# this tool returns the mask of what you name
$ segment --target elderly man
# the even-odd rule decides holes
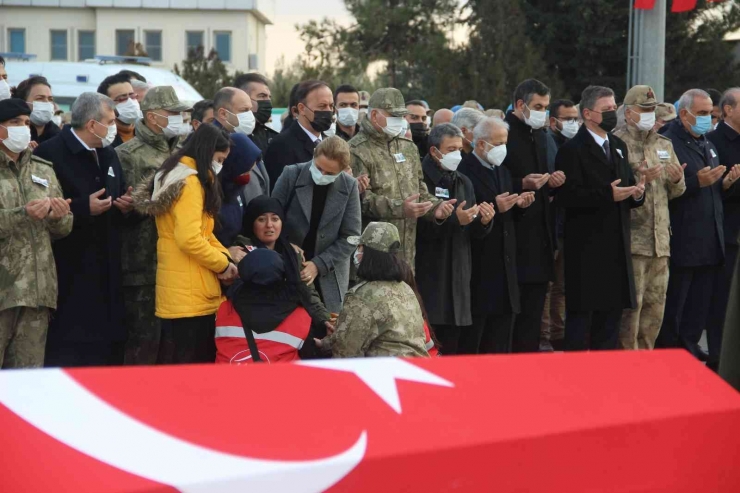
[[[473,130],[478,123],[486,117],[480,110],[466,107],[456,111],[452,120],[452,124],[456,125],[460,129],[463,134],[463,150],[466,155],[473,151],[472,150]]]
[[[686,164],[685,172],[686,190],[684,194],[670,203],[670,210],[672,234],[670,275],[663,324],[655,347],[684,347],[699,357],[704,356],[698,345],[702,332],[706,326],[718,273],[725,258],[725,247],[723,217],[723,192],[730,192],[730,188],[737,178],[739,169],[735,167],[722,178],[728,168],[720,160],[716,147],[706,137],[712,126],[713,101],[705,91],[693,88],[681,96],[678,107],[679,118],[669,124],[664,135],[671,139],[679,161]]]
[[[627,144],[630,165],[634,173],[645,178],[646,194],[644,205],[631,211],[631,249],[637,307],[623,312],[620,334],[620,344],[623,349],[652,349],[661,327],[665,306],[665,297],[668,283],[670,248],[670,226],[669,201],[683,194],[686,188],[682,168],[674,151],[671,141],[655,132],[655,110],[658,105],[653,89],[642,84],[630,89],[624,98],[625,116],[625,126],[615,131],[614,135],[622,139]]]
[[[432,127],[443,123],[451,123],[455,113],[449,109],[443,108],[438,110],[434,114],[432,121]]]
[[[426,185],[439,199],[456,201],[455,213],[441,226],[431,222],[419,222],[416,243],[416,280],[428,314],[428,322],[433,326],[444,355],[465,354],[476,354],[478,340],[474,337],[470,307],[471,253],[470,246],[471,238],[483,238],[490,232],[494,215],[493,205],[487,202],[476,203],[473,185],[468,177],[456,171],[462,158],[463,136],[459,128],[452,124],[442,124],[435,127],[429,135],[430,151],[421,164]]]
[[[402,94],[395,88],[385,88],[376,90],[370,99],[367,117],[361,121],[361,131],[349,143],[352,156],[352,168],[354,176],[368,175],[369,185],[362,197],[362,212],[364,224],[374,221],[383,221],[395,224],[401,234],[401,247],[398,253],[413,269],[415,262],[417,219],[444,221],[453,213],[454,202],[436,197],[430,193],[424,181],[419,154],[413,142],[401,137],[404,118],[407,112]]]
[[[564,232],[566,307],[567,312],[564,345],[566,350],[603,350],[616,349],[618,345],[620,324],[623,309],[636,307],[631,253],[630,209],[644,203],[645,175],[636,183],[630,164],[627,144],[611,133],[617,122],[614,93],[609,87],[589,86],[582,93],[580,107],[584,123],[576,136],[559,149],[555,165],[556,169],[564,172],[568,178],[554,200],[565,209]]]
[[[64,128],[58,136],[40,145],[35,152],[37,156],[52,162],[66,199],[71,199],[70,209],[74,215],[74,226],[70,235],[55,242],[53,246],[59,282],[58,309],[51,321],[47,340],[45,366],[84,366],[119,365],[123,363],[125,332],[122,287],[121,258],[121,227],[125,217],[132,209],[131,188],[126,187],[122,169],[116,151],[110,146],[116,135],[115,103],[105,95],[87,92],[80,95],[72,106],[71,125]]]
[[[51,311],[57,307],[57,274],[53,259],[52,242],[69,234],[72,229],[73,218],[69,208],[69,200],[62,199],[62,192],[51,163],[35,156],[29,146],[31,135],[29,126],[31,110],[25,102],[19,99],[5,99],[0,102],[0,249],[3,253],[0,257],[0,356],[0,368],[27,368],[43,366],[48,324]]]
[[[133,365],[139,364],[150,365],[157,364],[161,331],[159,320],[154,314],[158,232],[154,218],[141,216],[138,221],[130,221],[123,226],[122,243],[122,259],[123,289],[125,316],[124,322],[128,335],[125,358],[125,363]],[[183,123],[181,113],[192,109],[188,105],[180,102],[172,86],[156,86],[148,92],[141,104],[143,118],[135,122],[136,136],[116,149],[127,184],[135,188],[157,171],[164,161],[176,151]]]

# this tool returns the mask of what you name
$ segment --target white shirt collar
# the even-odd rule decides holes
[[[301,128],[310,138],[312,142],[321,141],[321,137],[318,137],[304,127],[302,126],[300,122],[297,122]]]
[[[603,149],[604,142],[608,140],[607,139],[600,136],[594,132],[590,129],[587,128],[588,131],[594,139],[596,141],[597,145]]]
[[[93,151],[96,150],[92,148],[87,145],[76,133],[74,129],[71,129],[71,132],[83,146],[85,148],[89,151]]]

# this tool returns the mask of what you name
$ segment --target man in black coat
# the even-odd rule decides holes
[[[252,104],[252,110],[256,121],[254,129],[250,136],[251,139],[264,155],[272,139],[279,134],[267,125],[272,115],[272,109],[271,92],[266,78],[260,74],[256,73],[248,73],[241,75],[235,79],[234,84],[235,87],[242,90],[250,97]]]
[[[548,138],[545,127],[547,123],[546,110],[550,101],[550,89],[537,80],[529,79],[519,84],[514,93],[514,110],[505,117],[510,127],[507,148],[507,156],[503,164],[511,174],[514,194],[529,191],[535,192],[535,202],[526,211],[515,216],[517,243],[517,264],[520,289],[521,313],[516,319],[512,347],[514,352],[535,352],[539,351],[541,321],[548,285],[554,278],[553,266],[555,246],[549,200],[550,189],[559,187],[566,181],[563,172],[549,174],[547,160]]]
[[[616,126],[616,104],[613,91],[607,87],[589,86],[583,91],[580,106],[584,122],[577,135],[559,149],[556,161],[556,169],[565,172],[568,179],[555,198],[556,203],[565,209],[564,236],[566,307],[567,312],[564,345],[565,350],[617,349],[622,310],[636,307],[636,299],[631,256],[630,208],[642,205],[644,198],[644,177],[636,184],[628,159],[627,145],[609,132]]]
[[[679,161],[686,164],[685,172],[686,192],[669,203],[672,232],[670,274],[664,319],[655,347],[684,347],[697,356],[703,356],[698,345],[702,332],[707,325],[718,275],[725,258],[725,243],[723,217],[723,191],[734,192],[730,188],[738,176],[740,169],[735,168],[722,179],[727,168],[721,162],[716,147],[705,135],[711,128],[712,101],[707,93],[699,89],[692,89],[683,94],[679,101],[678,118],[667,125],[663,136],[670,138]]]
[[[71,125],[64,128],[58,136],[40,145],[35,152],[39,157],[51,161],[62,188],[65,199],[71,199],[71,210],[74,215],[73,229],[71,234],[53,245],[59,284],[58,308],[50,324],[47,340],[45,366],[94,366],[123,364],[124,346],[126,335],[123,320],[120,225],[132,208],[131,189],[126,189],[122,170],[115,150],[110,146],[115,136],[115,103],[105,95],[94,93],[82,93],[72,107]]]
[[[471,309],[473,321],[472,332],[477,352],[483,354],[511,352],[512,334],[515,317],[520,309],[516,262],[517,251],[514,215],[531,205],[535,198],[534,192],[514,194],[511,176],[507,168],[501,165],[507,154],[508,124],[497,118],[486,118],[478,123],[473,131],[473,151],[464,158],[459,168],[459,173],[466,175],[473,185],[477,203],[493,203],[496,214],[490,234],[484,237],[471,239],[472,270],[471,283]]]
[[[473,337],[470,299],[471,259],[470,238],[483,238],[490,232],[495,212],[493,206],[486,202],[476,204],[474,189],[470,179],[457,171],[461,156],[463,134],[458,127],[450,123],[436,126],[429,135],[430,152],[422,162],[425,183],[430,193],[443,200],[456,200],[455,212],[443,223],[419,221],[416,239],[416,280],[431,324],[441,345],[440,351],[445,355],[464,354],[477,354],[478,339]]]
[[[298,88],[296,94],[298,117],[294,123],[284,132],[272,139],[264,156],[264,162],[269,176],[270,184],[272,189],[286,166],[312,161],[315,147],[319,144],[324,137],[323,133],[329,129],[334,119],[334,100],[332,92],[328,85],[322,81],[310,80],[301,83]]]

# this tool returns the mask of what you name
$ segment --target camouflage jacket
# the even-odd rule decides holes
[[[684,177],[677,183],[672,182],[666,170],[660,177],[647,185],[644,206],[631,209],[631,254],[655,257],[670,257],[670,218],[668,201],[682,195],[686,188]],[[680,165],[672,144],[671,140],[653,131],[644,132],[631,125],[626,125],[613,132],[616,136],[622,139],[628,147],[630,165],[634,173],[646,159],[648,167],[665,166],[671,163]]]
[[[361,199],[363,229],[370,221],[385,221],[393,224],[398,228],[402,245],[398,255],[414,269],[417,219],[405,218],[403,207],[404,200],[411,195],[420,194],[419,202],[431,201],[436,205],[423,219],[434,220],[434,210],[442,202],[427,190],[417,147],[412,141],[401,137],[390,138],[375,129],[366,117],[360,124],[361,132],[349,141],[352,158],[352,170],[355,177],[365,174],[369,176],[370,184]]]
[[[155,286],[157,257],[157,230],[154,218],[141,216],[125,223],[122,238],[122,269],[124,286]],[[163,134],[156,134],[147,127],[142,120],[137,120],[135,128],[135,137],[115,149],[121,164],[126,184],[136,189],[139,184],[147,180],[177,148],[178,138],[168,141]]]
[[[72,230],[73,218],[71,214],[56,220],[47,218],[37,222],[26,215],[25,205],[32,200],[49,197],[63,198],[63,194],[51,163],[33,155],[32,150],[28,149],[19,155],[19,163],[14,163],[4,152],[0,151],[0,311],[19,306],[57,308],[57,275],[52,248],[52,240],[67,236]]]
[[[324,339],[324,347],[331,350],[333,357],[337,358],[360,357],[428,357],[425,342],[424,323],[418,301],[413,291],[407,284],[402,282],[376,281],[372,282],[362,282],[348,291],[343,309],[338,319],[336,331],[330,336]]]

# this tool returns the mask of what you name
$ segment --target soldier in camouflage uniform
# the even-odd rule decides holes
[[[420,216],[427,220],[444,221],[455,208],[449,201],[443,202],[430,193],[425,184],[417,147],[412,140],[404,138],[403,117],[407,112],[402,94],[395,88],[383,88],[376,91],[370,99],[367,116],[360,124],[361,131],[349,141],[352,160],[353,176],[368,175],[370,183],[361,199],[362,212],[364,225],[371,221],[386,221],[395,225],[400,232],[401,246],[399,257],[404,260],[413,268],[415,264],[416,221]]]
[[[30,141],[30,109],[24,101],[17,99],[0,100],[0,253],[0,358],[0,367],[5,368],[30,368],[43,366],[50,311],[57,307],[57,275],[51,243],[55,239],[64,237],[71,232],[73,223],[68,201],[64,200],[61,188],[52,167],[52,163],[32,155],[32,150],[27,147]]]
[[[125,316],[124,322],[128,333],[124,364],[156,364],[161,331],[159,321],[155,316],[155,289],[157,258],[157,228],[153,217],[142,218],[128,222],[124,229],[122,240],[122,255],[123,289]],[[180,102],[172,86],[160,86],[150,89],[140,106],[145,117],[135,123],[135,138],[116,148],[126,182],[135,188],[155,172],[177,148],[180,139],[169,127],[168,116],[179,116],[182,111],[192,111],[189,106]]]
[[[399,230],[391,223],[372,222],[367,226],[361,237],[348,237],[348,243],[359,246],[354,260],[359,263],[360,282],[348,292],[343,309],[338,319],[336,331],[318,343],[319,348],[331,351],[334,358],[363,357],[428,357],[425,342],[424,322],[419,303],[413,290],[403,280],[403,273],[400,267],[394,270],[391,266],[394,259],[390,259],[400,248]],[[362,259],[372,254],[377,260],[373,270],[363,268]]]
[[[657,104],[653,91],[649,86],[639,85],[629,90],[624,100],[626,124],[613,133],[627,144],[630,164],[636,175],[644,174],[646,178],[645,200],[643,206],[631,210],[631,246],[637,301],[637,309],[624,311],[620,333],[620,344],[623,349],[652,349],[662,324],[668,283],[670,248],[670,219],[668,201],[683,194],[686,188],[682,168],[674,151],[672,142],[655,131],[655,111]]]

